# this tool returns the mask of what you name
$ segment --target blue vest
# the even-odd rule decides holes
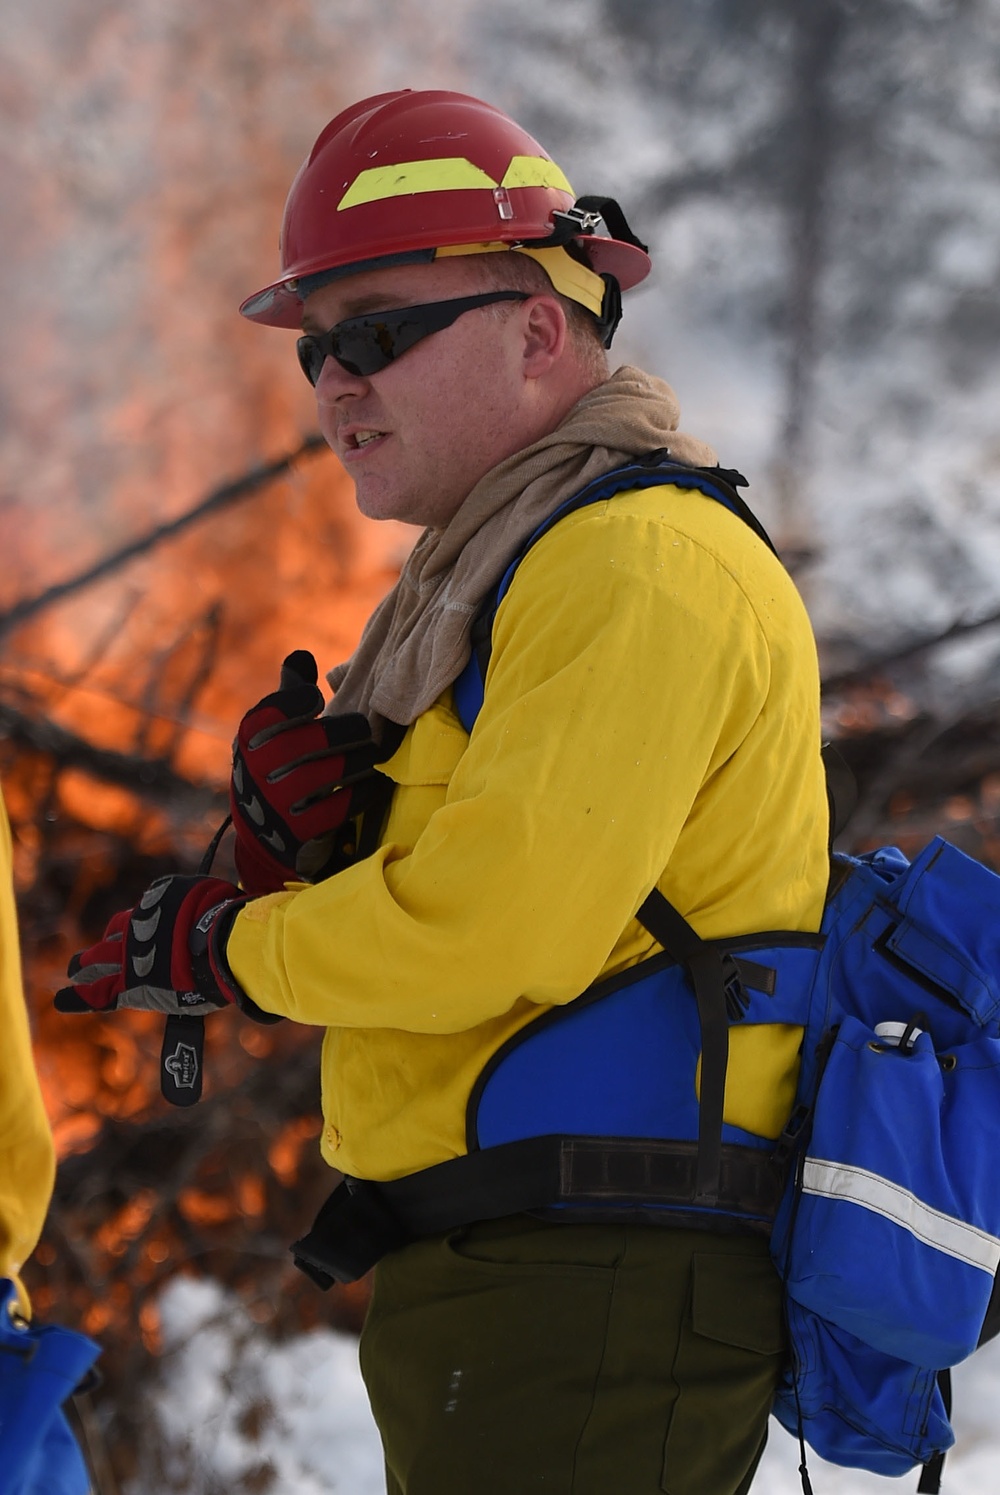
[[[715,944],[703,942],[656,890],[636,914],[667,952],[595,985],[566,1007],[554,1008],[518,1032],[491,1059],[472,1093],[466,1118],[469,1154],[540,1136],[603,1140],[610,1153],[616,1142],[656,1147],[662,1168],[674,1177],[674,1191],[627,1187],[627,1165],[599,1202],[581,1177],[580,1198],[556,1204],[598,1218],[609,1209],[638,1213],[669,1211],[699,1224],[768,1229],[780,1190],[780,1172],[771,1165],[775,1141],[722,1122],[729,1021],[805,1025],[807,993],[822,940],[810,934],[771,933]],[[600,477],[564,502],[535,530],[508,567],[473,629],[473,653],[453,689],[456,711],[470,733],[481,706],[494,616],[527,552],[567,514],[629,490],[667,484],[700,492],[732,510],[773,550],[769,537],[735,491],[741,475],[724,470],[683,467],[656,454]],[[700,1100],[696,1072],[701,1060]]]

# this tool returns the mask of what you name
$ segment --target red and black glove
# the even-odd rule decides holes
[[[387,781],[375,768],[376,747],[364,715],[321,716],[324,698],[317,686],[317,665],[312,653],[298,649],[284,660],[279,690],[263,699],[242,718],[233,749],[230,807],[236,838],[234,858],[242,885],[253,896],[280,890],[288,880],[320,881],[348,864],[356,853],[356,818],[380,798]]]
[[[232,1003],[263,1021],[274,1020],[247,997],[229,970],[224,947],[234,916],[249,899],[233,884],[215,877],[171,875],[154,881],[134,908],[114,914],[100,942],[72,956],[68,970],[70,984],[56,993],[55,1006],[62,1012],[106,1012],[124,1008],[200,1017]]]
[[[71,984],[55,993],[55,1007],[62,1012],[108,1012],[123,1008],[158,1011],[167,1015],[160,1060],[162,1093],[173,1105],[190,1106],[200,1099],[204,1067],[204,1015],[231,1004],[261,1023],[278,1022],[280,1017],[263,1011],[243,992],[229,968],[224,951],[234,916],[249,899],[233,884],[213,877],[173,875],[154,881],[134,908],[119,912],[111,919],[100,942],[72,956],[67,973]]]

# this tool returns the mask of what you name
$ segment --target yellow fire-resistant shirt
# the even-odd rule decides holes
[[[451,706],[450,692],[414,723],[385,770],[398,785],[378,852],[320,885],[279,893],[251,903],[238,917],[227,949],[234,973],[261,1008],[326,1028],[323,1056],[324,1155],[332,1165],[356,1176],[385,1181],[465,1152],[465,1111],[471,1087],[490,1055],[524,1023],[659,949],[633,916],[655,883],[705,938],[768,930],[817,930],[827,881],[827,810],[820,749],[818,669],[805,610],[787,573],[741,520],[705,495],[663,486],[618,495],[566,517],[528,553],[497,615],[483,707],[470,739]],[[800,1030],[743,1024],[731,1028],[726,1121],[776,1137],[791,1107]]]
[[[5,806],[0,798],[0,1050],[0,1276],[16,1280],[23,1308],[27,1312],[27,1300],[17,1274],[39,1238],[52,1192],[55,1166],[53,1144],[35,1069],[23,993],[19,947],[12,881],[12,840]]]

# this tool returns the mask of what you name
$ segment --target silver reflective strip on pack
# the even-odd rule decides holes
[[[995,1276],[1000,1264],[1000,1239],[984,1231],[929,1206],[903,1187],[867,1170],[808,1157],[804,1163],[802,1186],[805,1193],[849,1201],[880,1215],[907,1231],[920,1241],[969,1265]]]

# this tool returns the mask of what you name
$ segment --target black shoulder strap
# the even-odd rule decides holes
[[[693,986],[698,1012],[702,1051],[695,1195],[695,1204],[710,1206],[718,1202],[721,1178],[723,1113],[729,1048],[728,1035],[731,993],[739,990],[739,976],[730,956],[728,970],[726,953],[704,941],[665,896],[654,887],[635,916],[674,960],[685,966]]]
[[[730,469],[719,466],[709,467],[688,466],[671,461],[668,448],[652,453],[641,461],[662,475],[658,480],[666,484],[673,483],[682,487],[693,487],[721,502],[742,520],[776,557],[778,552],[767,531],[737,491],[739,487],[749,487],[748,480],[736,469]],[[702,481],[691,481],[692,476]]]

